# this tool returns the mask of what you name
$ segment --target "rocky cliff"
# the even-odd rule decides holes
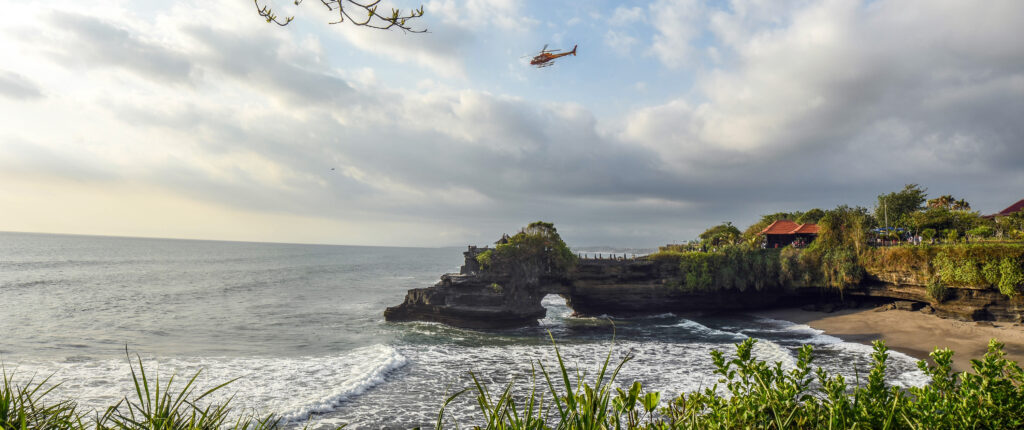
[[[561,294],[577,315],[629,315],[668,312],[717,312],[762,309],[771,307],[858,301],[904,300],[927,304],[940,316],[966,320],[1024,321],[1024,297],[1009,298],[992,289],[951,288],[947,298],[941,302],[933,300],[926,289],[927,281],[919,273],[870,269],[861,285],[840,291],[826,288],[789,286],[760,290],[751,288],[687,291],[678,287],[681,274],[678,265],[646,259],[582,259],[569,277],[555,278],[541,275],[529,280],[507,273],[487,273],[480,270],[475,257],[488,248],[471,247],[464,253],[466,261],[459,274],[445,274],[435,286],[410,290],[402,304],[386,309],[384,314],[387,321],[434,321],[467,328],[497,328],[533,325],[546,314],[541,301],[546,294]]]
[[[527,277],[504,273],[481,272],[476,256],[490,249],[470,246],[464,254],[465,262],[458,274],[444,274],[439,282],[432,287],[413,289],[408,292],[403,303],[385,310],[384,314],[386,321],[426,321],[439,322],[459,327],[474,328],[498,328],[534,325],[547,314],[541,303],[542,298],[551,291],[564,287],[565,280],[536,275]]]

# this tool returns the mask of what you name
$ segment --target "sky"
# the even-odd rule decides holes
[[[1024,1],[872,0],[599,1],[429,0],[413,26],[429,30],[419,34],[329,24],[335,18],[318,2],[271,1],[269,6],[296,19],[285,28],[263,22],[251,1],[0,1],[7,17],[0,35],[0,231],[389,246],[457,246],[488,243],[537,219],[554,223],[570,246],[650,247],[692,239],[709,226],[729,221],[743,229],[767,213],[849,205],[874,206],[877,196],[919,183],[932,196],[947,194],[966,199],[982,214],[994,213],[1024,197]],[[544,46],[579,52],[543,69],[531,68],[528,59]],[[407,8],[421,3],[384,0],[382,5]]]

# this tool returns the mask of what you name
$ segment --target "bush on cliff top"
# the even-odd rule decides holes
[[[1024,244],[957,244],[937,246],[906,246],[870,249],[861,255],[860,261],[868,270],[874,272],[901,271],[911,273],[922,279],[930,279],[937,278],[950,287],[997,288],[1005,295],[1011,297],[1017,294],[1024,283]]]
[[[492,250],[485,251],[476,257],[484,271],[493,271],[511,273],[530,272],[526,275],[539,275],[543,273],[558,275],[565,275],[574,268],[577,262],[577,257],[563,241],[552,223],[538,221],[530,224],[515,235],[507,237]]]
[[[759,291],[787,286],[780,274],[779,250],[771,249],[754,249],[740,245],[724,246],[718,252],[706,252],[692,251],[686,252],[664,251],[647,256],[649,260],[666,264],[676,265],[679,271],[679,279],[667,285],[684,292],[700,292],[730,290],[743,291],[750,290]]]

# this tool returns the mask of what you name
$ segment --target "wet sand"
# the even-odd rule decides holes
[[[759,316],[790,321],[810,326],[847,341],[868,344],[877,339],[884,340],[890,349],[902,352],[919,359],[927,359],[929,353],[936,348],[951,348],[954,352],[954,369],[959,371],[970,370],[970,359],[980,358],[986,353],[989,340],[994,337],[1005,344],[1004,351],[1008,358],[1024,365],[1024,325],[1002,322],[963,322],[914,311],[899,310],[849,309],[828,313],[788,308],[757,312]]]

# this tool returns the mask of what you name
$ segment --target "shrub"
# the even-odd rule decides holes
[[[927,286],[927,291],[930,297],[937,303],[941,303],[950,298],[952,292],[947,287],[940,278],[936,277],[931,280]]]
[[[717,252],[687,252],[669,255],[665,253],[655,258],[656,261],[666,261],[677,260],[681,281],[670,286],[689,292],[733,290],[744,291],[751,289],[758,291],[787,285],[779,278],[780,266],[779,251],[773,250],[752,249],[744,246],[727,246]]]
[[[1000,263],[995,260],[991,260],[986,262],[985,262],[981,270],[983,278],[988,285],[998,286],[1001,277],[1000,268]]]
[[[926,228],[921,231],[920,235],[925,239],[931,241],[937,236],[937,232],[935,229],[931,228]]]
[[[998,286],[1001,293],[1009,297],[1013,297],[1019,293],[1019,288],[1024,282],[1024,273],[1019,262],[1009,258],[1004,258],[1000,263],[1000,280]]]
[[[995,287],[1005,294],[1014,290],[1013,279],[1007,279],[1005,284],[1002,279],[1004,271],[1003,266],[1007,267],[1006,272],[1012,276],[1016,272],[1012,269],[1015,265],[1019,268],[1020,262],[1024,260],[1024,248],[1018,245],[966,244],[942,247],[931,260],[934,273],[949,285],[977,287]]]
[[[966,232],[967,234],[974,237],[988,238],[994,236],[994,229],[989,226],[980,226],[970,230]]]
[[[803,278],[801,267],[800,258],[801,251],[795,248],[787,247],[780,252],[779,257],[778,282],[782,285],[790,285]]]

